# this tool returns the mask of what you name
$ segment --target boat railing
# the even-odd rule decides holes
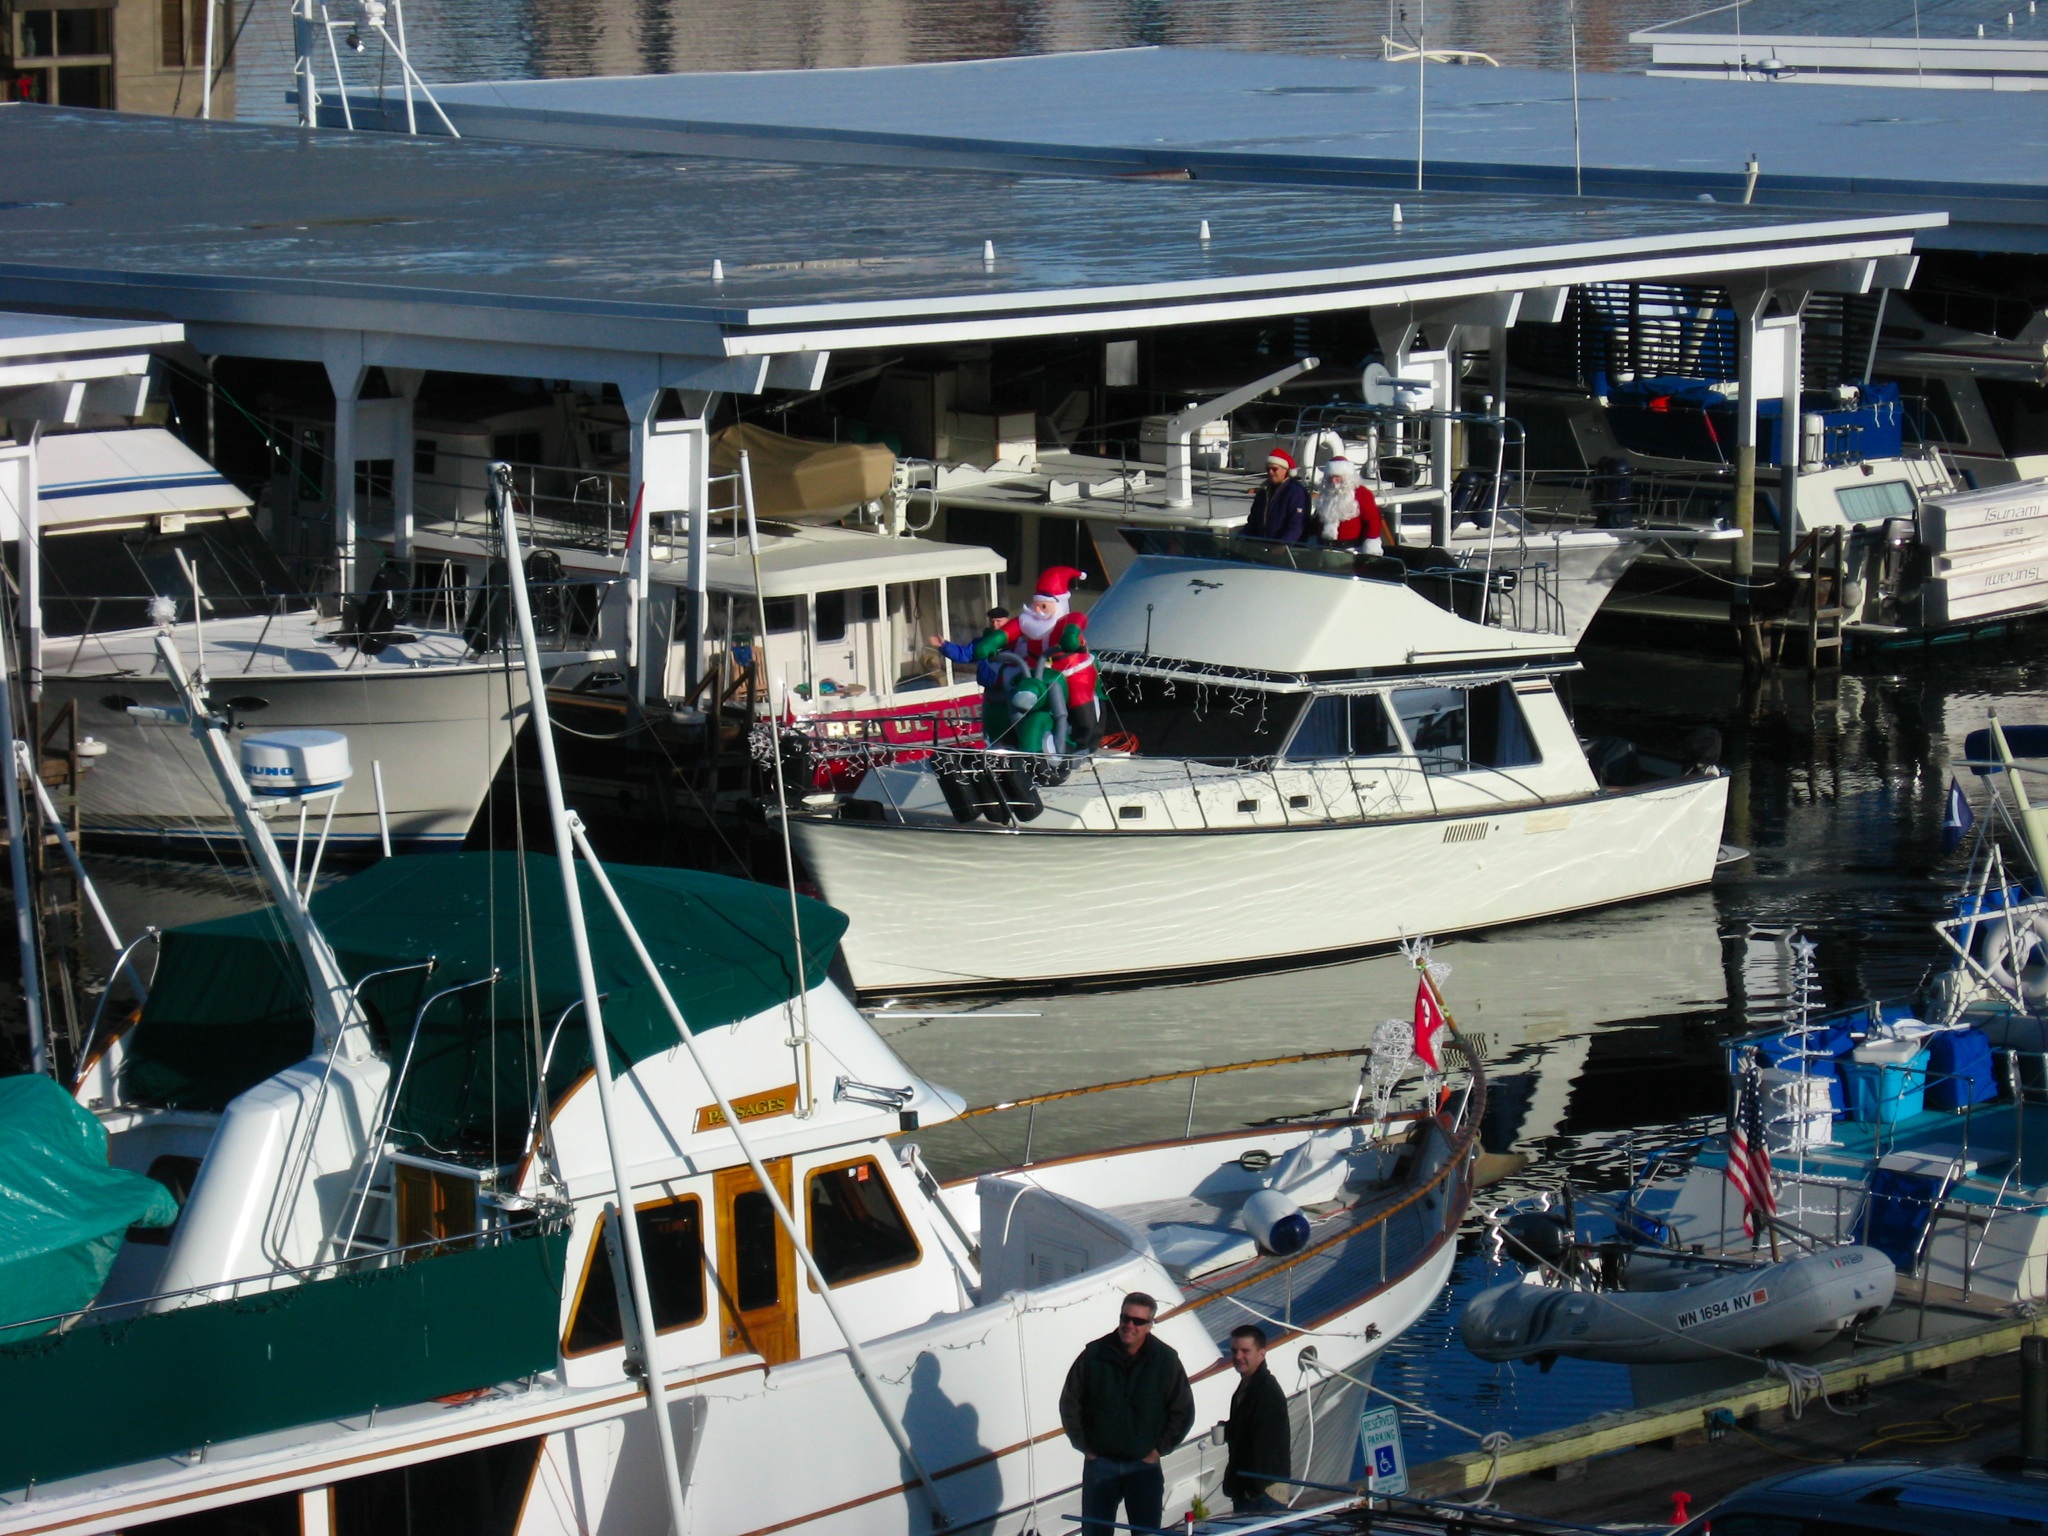
[[[208,594],[193,630],[197,665],[218,678],[253,669],[276,624],[295,617],[335,626],[322,639],[359,646],[362,641],[397,643],[409,631],[461,635],[472,643],[481,636],[494,646],[507,626],[505,589],[487,582],[472,586],[454,578],[461,574],[449,563],[444,580],[426,586],[379,580],[363,591],[270,591],[254,594]],[[608,599],[623,577],[599,576],[530,582],[542,641],[566,650],[598,645]],[[66,598],[86,612],[85,627],[74,634],[54,634],[51,639],[73,646],[80,666],[97,652],[121,666],[106,645],[113,636],[140,632],[154,625],[146,606],[168,599],[176,623],[192,623],[193,600],[187,591],[155,599],[133,595]],[[253,643],[236,638],[226,665],[210,667],[207,627],[227,617],[252,620],[260,613],[263,621]]]
[[[1417,1156],[1428,1162],[1428,1140],[1439,1137],[1441,1157],[1407,1187],[1386,1189],[1353,1220],[1295,1254],[1260,1265],[1256,1272],[1212,1287],[1191,1287],[1184,1308],[1200,1308],[1279,1275],[1291,1312],[1292,1278],[1305,1265],[1326,1265],[1345,1244],[1365,1244],[1341,1256],[1366,1284],[1384,1285],[1406,1261],[1460,1223],[1467,1208],[1486,1091],[1482,1057],[1470,1042],[1453,1032],[1445,1037],[1447,1072],[1420,1080],[1421,1101],[1378,1117],[1371,1102],[1373,1049],[1337,1048],[1180,1069],[1006,1100],[968,1109],[955,1119],[986,1149],[996,1145],[979,1127],[992,1116],[1024,1114],[1023,1159],[976,1172],[1025,1172],[1048,1161],[1103,1156],[1195,1140],[1200,1088],[1205,1082],[1237,1074],[1348,1060],[1362,1063],[1350,1101],[1289,1114],[1242,1117],[1244,1106],[1236,1106],[1226,1135],[1281,1125],[1375,1125],[1389,1138],[1400,1127],[1416,1138]],[[1176,1097],[1163,1136],[1113,1147],[1073,1145],[1053,1159],[1036,1157],[1039,1111],[1054,1104],[1093,1103],[1104,1096],[1182,1085],[1188,1086],[1184,1110]],[[1110,1123],[1125,1134],[1144,1119],[1124,1109]]]

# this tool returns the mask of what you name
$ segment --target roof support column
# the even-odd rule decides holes
[[[644,704],[666,696],[670,635],[654,633],[651,593],[655,517],[682,514],[688,518],[688,597],[684,631],[686,686],[701,674],[708,569],[709,461],[707,426],[711,395],[688,394],[698,414],[664,421],[657,418],[666,390],[658,387],[623,392],[631,433],[632,532],[629,539],[629,667],[633,699]]]
[[[1429,361],[1436,410],[1429,424],[1431,480],[1439,495],[1431,505],[1431,545],[1447,549],[1451,536],[1451,491],[1458,467],[1454,462],[1463,437],[1451,415],[1459,409],[1457,349],[1461,328],[1456,325],[1446,326],[1441,348]]]
[[[1801,294],[1788,315],[1768,323],[1783,331],[1783,368],[1780,382],[1781,416],[1779,439],[1779,569],[1788,568],[1802,531],[1798,508],[1802,444],[1803,318],[1807,295]]]
[[[1772,294],[1768,286],[1730,290],[1736,316],[1739,395],[1736,405],[1736,474],[1733,514],[1738,537],[1731,559],[1730,619],[1738,632],[1746,662],[1761,664],[1761,637],[1755,626],[1751,598],[1751,585],[1754,568],[1757,400],[1763,380],[1758,375],[1758,341],[1761,318]]]
[[[331,450],[337,590],[344,594],[359,587],[356,511],[357,409],[367,371],[358,351],[354,359],[327,358],[325,364],[335,399],[333,440]]]
[[[415,514],[415,404],[425,370],[386,367],[385,376],[395,393],[392,493],[393,499],[393,556],[400,560],[410,559]]]

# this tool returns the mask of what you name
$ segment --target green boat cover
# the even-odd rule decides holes
[[[581,997],[557,863],[551,856],[469,852],[392,857],[314,894],[310,907],[350,980],[435,958],[432,977],[415,970],[369,983],[360,994],[385,1047],[398,1059],[419,1027],[393,1128],[427,1151],[502,1157],[523,1147],[536,1098],[536,1064],[563,1013]],[[311,997],[284,926],[273,907],[167,931],[147,1004],[129,1036],[121,1089],[127,1101],[217,1112],[239,1093],[308,1055],[312,1047]],[[607,871],[694,1033],[732,1024],[783,1003],[822,982],[848,920],[832,907],[798,898],[804,971],[798,984],[788,891],[691,870],[609,865]],[[579,865],[582,898],[615,1071],[679,1044],[673,1027],[590,872]],[[557,1096],[591,1066],[587,1027],[577,1007],[559,1030],[546,1073],[549,1096]],[[501,978],[421,1006],[446,988],[488,977],[496,967]]]
[[[54,1081],[39,1074],[0,1078],[0,1341],[30,1337],[49,1331],[54,1321],[10,1329],[6,1324],[73,1311],[90,1303],[100,1290],[129,1226],[168,1226],[178,1216],[179,1204],[164,1184],[109,1165],[107,1130]]]

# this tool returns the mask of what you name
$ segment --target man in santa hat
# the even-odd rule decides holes
[[[1100,709],[1096,696],[1096,665],[1085,640],[1086,616],[1071,611],[1073,585],[1087,579],[1086,573],[1071,567],[1057,566],[1046,569],[1039,577],[1034,594],[1018,615],[984,635],[974,646],[977,661],[1006,649],[1018,652],[1035,671],[1042,661],[1046,672],[1064,677],[1073,749],[1085,751],[1097,744],[1101,738]]]
[[[1297,464],[1290,454],[1276,447],[1268,455],[1266,461],[1267,482],[1254,492],[1249,520],[1241,531],[1245,536],[1294,543],[1301,542],[1309,531],[1311,507],[1307,487],[1293,475]]]
[[[1315,500],[1315,529],[1324,544],[1362,549],[1365,554],[1376,555],[1383,553],[1383,522],[1374,493],[1360,482],[1354,464],[1345,456],[1336,456],[1326,462],[1323,481]]]

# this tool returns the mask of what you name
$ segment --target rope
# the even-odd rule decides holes
[[[1403,1398],[1374,1383],[1322,1362],[1319,1358],[1306,1354],[1300,1358],[1300,1367],[1348,1381],[1370,1393],[1386,1398],[1398,1407],[1475,1439],[1491,1458],[1487,1478],[1473,1505],[1483,1505],[1488,1502],[1497,1481],[1502,1453],[1513,1443],[1513,1436],[1504,1431],[1480,1432]]]

